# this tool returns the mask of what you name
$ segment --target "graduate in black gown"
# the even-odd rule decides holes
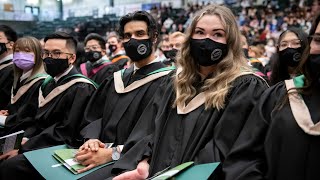
[[[13,83],[13,68],[12,57],[13,59],[12,51],[14,43],[17,39],[17,34],[11,27],[4,25],[0,25],[0,110],[1,110],[5,109],[8,104],[9,104],[11,95],[11,90]]]
[[[298,76],[293,79],[278,83],[269,89],[262,95],[260,100],[254,109],[236,143],[230,154],[226,160],[227,169],[234,169],[233,173],[228,176],[229,179],[249,179],[257,180],[261,179],[276,180],[290,179],[291,180],[312,180],[319,179],[320,145],[320,130],[319,126],[320,114],[319,108],[320,104],[320,23],[320,16],[317,15],[310,31],[310,52],[308,47],[298,68],[302,71],[303,76]]]
[[[280,34],[278,42],[277,51],[273,56],[270,79],[270,85],[274,85],[281,81],[292,78],[301,74],[301,72],[296,72],[296,69],[302,57],[302,54],[308,45],[308,38],[307,40],[308,35],[302,29],[298,28],[293,28],[291,27],[285,31]]]
[[[4,127],[0,129],[0,132],[2,135],[15,132],[15,129],[12,129],[18,122],[26,117],[35,116],[31,114],[38,108],[38,103],[39,89],[43,82],[48,76],[45,72],[42,59],[41,57],[42,49],[40,42],[36,38],[32,37],[23,37],[18,39],[15,43],[13,47],[14,79],[14,83],[11,92],[11,101],[7,107],[0,116],[0,125]]]
[[[83,172],[96,166],[116,159],[111,156],[121,153],[123,143],[124,144],[141,115],[154,95],[155,92],[173,68],[167,68],[163,63],[158,62],[158,58],[154,55],[158,34],[156,20],[148,13],[144,11],[139,11],[127,15],[121,18],[120,23],[120,33],[124,42],[124,47],[133,63],[129,68],[116,72],[113,76],[104,81],[92,97],[85,111],[84,118],[84,123],[88,125],[82,130],[82,134],[86,141],[80,148],[79,152],[76,156],[77,160],[87,167],[79,172]],[[91,179],[104,179],[109,176],[107,170],[112,168],[106,167],[93,173],[84,178]],[[112,148],[105,148],[104,143],[113,143]]]
[[[103,38],[103,37],[95,33],[91,33],[86,37],[84,42],[85,58],[87,62],[81,64],[79,69],[81,73],[89,78],[99,84],[101,84],[103,80],[114,74],[112,73],[124,67],[126,63],[121,64],[117,63],[118,64],[112,64],[112,62],[107,58],[106,53],[106,42]]]
[[[242,47],[244,54],[248,61],[248,63],[252,68],[256,74],[262,77],[267,80],[268,80],[267,76],[263,73],[264,71],[264,67],[260,61],[253,59],[250,58],[248,54],[248,51],[249,47],[247,37],[243,34],[241,34],[241,41]]]
[[[110,61],[113,63],[121,64],[125,64],[125,66],[130,65],[132,62],[128,56],[127,56],[125,51],[123,49],[123,42],[119,35],[115,32],[112,32],[108,35],[107,40],[107,50],[109,57]]]
[[[169,49],[164,51],[163,52],[165,56],[167,59],[162,62],[168,66],[175,66],[176,61],[176,57],[177,53],[181,48],[183,43],[184,43],[185,39],[185,34],[180,32],[175,32],[169,35]]]
[[[210,5],[196,13],[186,37],[186,41],[177,57],[177,70],[176,75],[168,79],[168,85],[158,89],[152,102],[141,116],[138,123],[125,144],[121,158],[114,164],[112,172],[116,174],[128,170],[114,179],[145,179],[168,167],[172,168],[185,162],[193,161],[197,164],[219,162],[223,163],[238,136],[242,132],[242,128],[261,94],[267,88],[267,84],[262,78],[255,75],[248,66],[241,47],[240,33],[234,16],[230,9],[219,5]],[[217,175],[222,172],[217,171]]]
[[[28,151],[51,146],[66,144],[72,145],[77,137],[81,129],[80,125],[86,105],[95,89],[94,84],[89,80],[79,73],[73,65],[76,58],[76,40],[68,34],[61,32],[57,32],[49,35],[45,39],[45,45],[42,57],[44,62],[46,72],[53,77],[47,84],[45,79],[44,85],[39,93],[39,107],[34,118],[20,127],[25,130],[26,142],[23,142],[18,155],[14,156],[17,152],[9,152],[11,158],[2,162],[0,170],[0,179],[21,179],[25,177],[32,179],[37,179],[41,177],[28,161],[21,153]],[[5,154],[1,156],[7,156]]]

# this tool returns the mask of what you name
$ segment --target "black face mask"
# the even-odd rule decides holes
[[[208,38],[204,39],[191,39],[190,43],[191,55],[193,58],[199,65],[204,66],[210,66],[216,64],[217,64],[226,56],[228,52],[227,45],[222,43],[216,42]]]
[[[111,53],[115,52],[117,50],[117,46],[115,45],[109,45],[109,47],[108,47]]]
[[[164,54],[166,58],[171,60],[174,61],[176,60],[176,55],[178,51],[178,50],[173,48],[173,49],[167,51],[163,51]]]
[[[144,39],[140,40],[132,38],[127,42],[123,43],[124,48],[126,52],[126,55],[129,56],[130,59],[135,62],[138,61],[142,60],[148,57],[149,57],[152,52],[152,40],[150,39]]]
[[[0,55],[1,55],[5,52],[7,51],[6,44],[7,43],[0,43]]]
[[[298,66],[299,62],[301,61],[302,53],[302,48],[300,47],[298,48],[287,48],[279,52],[279,57],[280,61],[285,61],[286,65],[291,66],[289,67],[294,67]]]
[[[63,73],[69,66],[68,59],[54,59],[50,57],[48,57],[43,60],[45,67],[46,72],[51,76],[54,77],[58,75]]]
[[[91,62],[94,62],[102,58],[102,56],[101,52],[97,51],[88,51],[90,52],[85,52],[85,58]]]
[[[310,54],[306,63],[306,65],[312,78],[312,79],[317,80],[318,80],[319,84],[320,82],[320,54]]]
[[[244,54],[247,59],[249,58],[248,51],[248,49],[244,48],[243,49]]]

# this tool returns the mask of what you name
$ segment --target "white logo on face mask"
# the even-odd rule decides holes
[[[219,60],[221,58],[222,54],[222,50],[220,49],[215,49],[211,54],[211,60],[214,61]]]
[[[147,50],[147,49],[146,45],[142,44],[140,44],[137,49],[137,52],[141,55],[145,54]]]
[[[300,61],[301,57],[301,53],[295,53],[293,56],[293,61],[297,61],[295,62]]]
[[[100,54],[99,56],[99,53],[95,52],[94,54],[93,52],[93,56],[95,59],[99,58]]]

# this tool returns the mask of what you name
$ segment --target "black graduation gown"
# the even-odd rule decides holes
[[[95,89],[95,87],[91,84],[82,82],[78,82],[68,88],[62,93],[42,107],[38,109],[37,113],[33,121],[26,127],[25,134],[29,139],[21,148],[19,152],[20,153],[36,149],[63,144],[69,144],[73,145],[74,140],[77,138],[80,130],[80,124],[86,105]],[[23,154],[20,154],[10,159],[6,160],[0,164],[0,179],[22,179],[26,177],[33,179],[43,179],[41,175],[37,172]],[[57,84],[53,81],[46,85],[43,91],[43,95],[46,96],[56,87],[67,83],[79,77],[66,78],[79,73],[74,67],[68,74],[60,79]]]
[[[118,61],[120,62],[112,63],[111,63],[105,66],[103,65],[106,63],[101,63],[94,66],[93,67],[91,62],[86,62],[85,65],[87,72],[88,76],[86,76],[98,84],[100,84],[108,77],[113,75],[113,73],[121,69],[125,66],[127,61]],[[103,67],[95,73],[92,72],[93,69],[99,68],[99,66],[103,66],[105,67]],[[85,74],[81,69],[81,64],[79,70],[82,74],[84,74],[85,76]]]
[[[253,68],[254,68],[260,72],[263,73],[265,72],[264,67],[262,64],[263,63],[256,62],[252,62],[251,64]]]
[[[262,96],[259,102],[253,111],[243,132],[240,136],[238,142],[230,155],[227,160],[229,169],[234,169],[235,171],[228,175],[229,179],[251,179],[256,180],[260,179],[277,180],[289,179],[292,180],[312,180],[319,179],[319,170],[318,166],[320,161],[320,137],[307,134],[299,126],[293,115],[290,104],[287,101],[287,90],[284,82],[280,82],[265,92]],[[309,110],[313,123],[316,124],[320,119],[319,103],[320,99],[319,87],[313,89],[311,94],[307,95],[302,95],[303,99]]]
[[[60,94],[43,106],[38,109],[35,117],[26,124],[23,124],[21,128],[25,130],[25,136],[30,139],[21,147],[20,151],[23,152],[45,147],[66,144],[64,143],[73,145],[79,134],[81,120],[86,106],[91,96],[95,90],[95,87],[91,84],[81,82],[77,82],[65,90]],[[47,84],[43,91],[43,95],[47,96],[55,87],[63,85],[78,77],[66,78],[79,73],[74,67],[68,74],[63,77],[55,84],[54,80]]]
[[[24,82],[24,83],[12,91],[13,98],[18,98],[15,101],[10,103],[7,108],[9,112],[9,116],[7,116],[6,121],[4,128],[0,129],[0,132],[2,135],[12,133],[17,131],[14,127],[21,122],[18,121],[22,120],[27,117],[34,117],[36,111],[38,107],[38,103],[39,89],[41,86],[43,82],[45,77],[38,77]],[[30,87],[23,93],[21,93],[22,88],[26,88],[28,86]],[[36,82],[30,86],[28,85],[34,81],[35,80]]]
[[[0,70],[0,110],[5,109],[7,108],[5,107],[9,104],[11,96],[11,90],[13,83],[14,76],[13,71],[13,64],[10,65],[5,67]],[[11,59],[10,61],[6,61],[0,64],[0,66],[10,63],[12,63]]]
[[[82,131],[81,133],[85,139],[97,139],[107,143],[113,143],[116,145],[122,145],[127,139],[127,138],[134,127],[137,121],[156,91],[160,84],[166,76],[165,75],[143,85],[129,92],[123,93],[117,93],[115,87],[115,83],[123,83],[121,82],[116,82],[114,76],[106,79],[93,95],[89,102],[84,114],[84,124],[88,124]],[[133,76],[133,66],[125,70],[122,78],[124,86],[126,87],[136,81],[145,79],[148,75],[148,74],[166,66],[160,62],[156,62],[145,66],[136,71]]]
[[[98,139],[106,143],[114,143],[114,146],[124,144],[138,120],[159,87],[165,86],[167,83],[166,79],[171,75],[170,71],[164,71],[170,74],[158,78],[139,87],[129,92],[123,93],[118,93],[115,87],[115,83],[122,83],[117,81],[117,80],[114,76],[105,81],[95,93],[91,99],[85,112],[85,123],[92,122],[81,131],[85,139]],[[164,63],[158,62],[142,67],[133,74],[133,66],[125,70],[122,77],[123,84],[126,87],[139,80],[145,80],[149,77],[148,74],[165,67]],[[104,179],[111,176],[112,165],[107,166],[87,175],[80,179]]]
[[[126,67],[127,66],[127,62],[129,61],[128,57],[126,55],[125,57],[127,57],[127,58],[123,58],[115,62],[113,62],[113,65],[119,69],[122,69]]]
[[[172,81],[168,82],[170,84],[163,90],[159,89],[152,102],[141,117],[138,122],[141,126],[137,125],[125,145],[123,156],[113,165],[113,173],[117,174],[123,171],[135,169],[139,161],[150,156],[149,165],[150,163],[149,175],[154,175],[155,173],[168,167],[174,167],[182,163],[189,161],[194,161],[199,164],[213,162],[223,162],[237,138],[251,111],[261,94],[267,87],[265,81],[253,75],[244,75],[237,78],[233,83],[233,87],[230,91],[226,103],[225,108],[219,111],[214,108],[210,108],[206,110],[204,104],[190,112],[185,114],[178,114],[176,107],[172,109],[172,103],[175,98],[175,94]],[[152,134],[142,136],[145,132]],[[136,145],[132,146],[135,142],[139,142]],[[152,123],[154,119],[156,124]]]

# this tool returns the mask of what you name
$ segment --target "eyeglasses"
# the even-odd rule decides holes
[[[73,53],[70,53],[58,51],[51,51],[53,52],[47,51],[43,51],[42,53],[42,57],[43,59],[49,57],[49,56],[54,59],[58,59],[59,58],[61,54],[73,55]]]
[[[88,47],[84,47],[85,52],[86,51],[91,51],[89,50],[96,51],[102,49],[98,46],[86,46]]]
[[[295,40],[287,41],[283,41],[279,43],[279,49],[284,49],[290,46],[292,48],[297,48],[301,47],[301,40],[297,39]]]

